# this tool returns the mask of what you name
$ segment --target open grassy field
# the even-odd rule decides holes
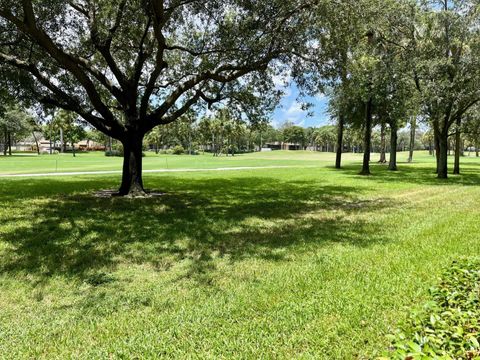
[[[383,354],[388,347],[387,336],[414,306],[422,302],[444,268],[454,259],[480,253],[480,159],[463,158],[463,174],[440,182],[433,173],[435,161],[425,153],[416,155],[415,164],[400,163],[398,173],[387,172],[386,166],[372,163],[373,177],[359,177],[360,155],[348,154],[342,171],[331,168],[334,155],[302,152],[272,152],[226,158],[147,155],[144,166],[149,169],[172,168],[208,168],[242,166],[292,165],[296,168],[145,174],[146,187],[166,192],[162,197],[146,199],[98,198],[92,195],[97,190],[118,187],[120,174],[33,178],[1,178],[0,188],[0,359],[40,358],[65,359],[143,358],[336,359],[370,359]],[[57,171],[119,170],[121,160],[90,154],[75,158],[59,154]],[[52,172],[52,156],[24,157],[0,158],[0,173]],[[406,153],[399,154],[399,162],[406,160]]]
[[[144,170],[169,169],[181,168],[204,169],[222,167],[255,166],[266,166],[307,165],[318,166],[318,162],[331,161],[331,154],[323,154],[319,155],[310,152],[294,153],[283,152],[261,153],[256,153],[243,155],[214,157],[209,153],[194,156],[184,155],[157,155],[152,152],[146,152],[143,160]],[[0,174],[48,173],[55,172],[100,171],[121,170],[123,160],[119,157],[105,157],[104,152],[94,152],[90,153],[80,153],[75,158],[70,154],[44,155],[38,156],[34,154],[7,156],[0,156]]]
[[[256,166],[330,166],[334,161],[334,154],[328,153],[274,151],[248,154],[243,155],[214,157],[210,154],[202,154],[194,156],[184,155],[157,155],[152,152],[146,152],[143,161],[145,170],[189,168],[194,169],[203,169],[225,167]],[[18,154],[11,156],[0,156],[0,174],[19,174],[65,172],[90,171],[121,171],[122,157],[105,157],[104,152],[93,152],[91,153],[81,153],[74,157],[70,154],[44,155],[38,156],[34,154]],[[344,154],[344,158],[347,163],[357,162],[361,160],[361,156],[357,154]],[[431,162],[431,157],[424,151],[415,155],[418,162]],[[407,152],[400,152],[398,162],[405,162],[408,156]],[[469,163],[478,161],[475,157],[464,157],[465,162]],[[373,154],[371,159],[376,159],[378,155]]]

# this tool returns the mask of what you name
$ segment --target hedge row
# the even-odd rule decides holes
[[[455,261],[444,274],[439,285],[429,291],[431,299],[419,311],[412,313],[405,325],[396,334],[391,336],[393,352],[388,356],[392,359],[480,359],[480,259],[464,259],[459,261]]]

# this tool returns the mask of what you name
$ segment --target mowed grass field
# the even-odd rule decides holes
[[[152,152],[146,152],[143,161],[144,170],[179,169],[204,169],[224,167],[279,166],[307,165],[318,166],[320,162],[331,162],[331,154],[317,154],[310,152],[298,152],[268,152],[229,156],[214,157],[208,153],[193,156],[185,155],[157,155]],[[0,174],[21,174],[67,172],[90,171],[121,171],[123,159],[119,157],[105,157],[104,152],[93,152],[91,153],[81,153],[74,157],[70,154],[43,155],[39,156],[35,154],[16,154],[12,156],[0,156]]]
[[[165,192],[164,196],[146,199],[99,198],[92,195],[95,191],[118,187],[120,174],[30,178],[1,178],[0,189],[0,359],[129,359],[133,358],[224,359],[372,359],[385,353],[389,345],[387,337],[411,310],[423,302],[442,271],[456,258],[477,255],[480,250],[480,159],[463,157],[463,174],[441,182],[434,177],[434,159],[424,153],[415,154],[415,164],[405,164],[406,153],[399,154],[399,172],[388,172],[385,166],[372,162],[372,177],[358,177],[361,156],[347,153],[344,170],[333,169],[334,154],[295,152],[275,152],[216,158],[209,156],[146,156],[145,168],[160,169],[167,161],[170,168],[204,168],[284,165],[290,168],[145,174],[145,187]],[[59,171],[118,170],[122,160],[82,153],[75,160],[59,154],[58,161],[74,161],[73,165],[61,164]],[[47,172],[42,162],[51,161],[49,156],[0,158],[0,173]]]

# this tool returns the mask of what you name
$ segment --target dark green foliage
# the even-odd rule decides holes
[[[172,149],[172,153],[176,155],[178,155],[185,154],[185,150],[182,145],[178,145],[176,146]]]
[[[480,308],[479,304],[480,290],[480,259],[464,259],[460,261],[455,261],[443,276],[439,285],[430,290],[431,301],[426,302],[421,310],[412,314],[403,330],[393,336],[393,342],[394,350],[392,358],[397,359],[428,359],[432,358],[453,359],[480,359]]]
[[[117,150],[108,150],[106,151],[105,152],[105,156],[110,157],[123,157],[123,151]]]
[[[282,130],[283,140],[286,142],[292,143],[299,144],[302,146],[304,146],[306,140],[305,131],[301,126],[297,126],[289,123],[287,123]]]
[[[123,157],[124,155],[123,145],[122,147],[121,144],[117,146],[116,145],[114,149],[105,151],[105,156],[110,157]],[[145,157],[145,153],[143,151],[142,153],[142,157]]]

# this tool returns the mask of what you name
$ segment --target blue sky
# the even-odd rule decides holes
[[[303,111],[300,104],[297,99],[299,92],[295,84],[291,84],[284,89],[285,95],[282,99],[278,108],[274,112],[272,116],[272,124],[275,128],[287,121],[291,121],[297,125],[305,127],[315,126],[316,127],[329,124],[330,118],[327,112],[328,98],[322,95],[312,98],[307,98],[307,101],[313,104],[311,111],[313,112],[313,116],[308,116],[307,111]]]

